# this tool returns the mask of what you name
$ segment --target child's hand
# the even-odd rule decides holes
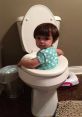
[[[64,55],[64,53],[61,49],[57,49],[57,53],[60,57],[60,55]]]
[[[29,61],[29,58],[28,60],[27,55],[24,55],[18,63],[17,65],[20,67],[21,66],[27,61]]]

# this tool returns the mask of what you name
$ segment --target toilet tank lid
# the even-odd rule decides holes
[[[57,16],[54,16],[56,21],[61,21],[61,17]]]
[[[25,16],[21,16],[17,17],[17,21],[16,19],[17,22],[22,22],[24,17]],[[54,16],[55,20],[57,21],[61,21],[61,17],[57,16]]]
[[[17,22],[22,22],[24,17],[25,16],[21,16],[17,17],[17,21],[16,19]]]

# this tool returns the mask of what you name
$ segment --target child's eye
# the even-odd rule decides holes
[[[49,40],[49,38],[47,37],[45,37],[45,40]]]
[[[41,39],[41,37],[36,37],[36,39]]]
[[[49,40],[49,37],[41,36],[43,37],[38,36],[35,38],[39,40],[40,39]]]

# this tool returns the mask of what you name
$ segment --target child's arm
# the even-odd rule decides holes
[[[40,65],[40,61],[36,58],[32,59],[21,59],[18,64],[18,66],[23,66],[27,68],[31,68],[32,69]]]
[[[57,49],[57,53],[60,57],[60,55],[64,55],[64,53],[61,49]]]

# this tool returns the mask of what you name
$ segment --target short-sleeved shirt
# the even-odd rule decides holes
[[[46,69],[51,69],[56,67],[58,63],[58,56],[55,48],[54,47],[50,47],[45,49],[40,50],[37,54],[37,58],[39,59],[40,63],[40,64],[37,68],[37,69],[48,70]]]

